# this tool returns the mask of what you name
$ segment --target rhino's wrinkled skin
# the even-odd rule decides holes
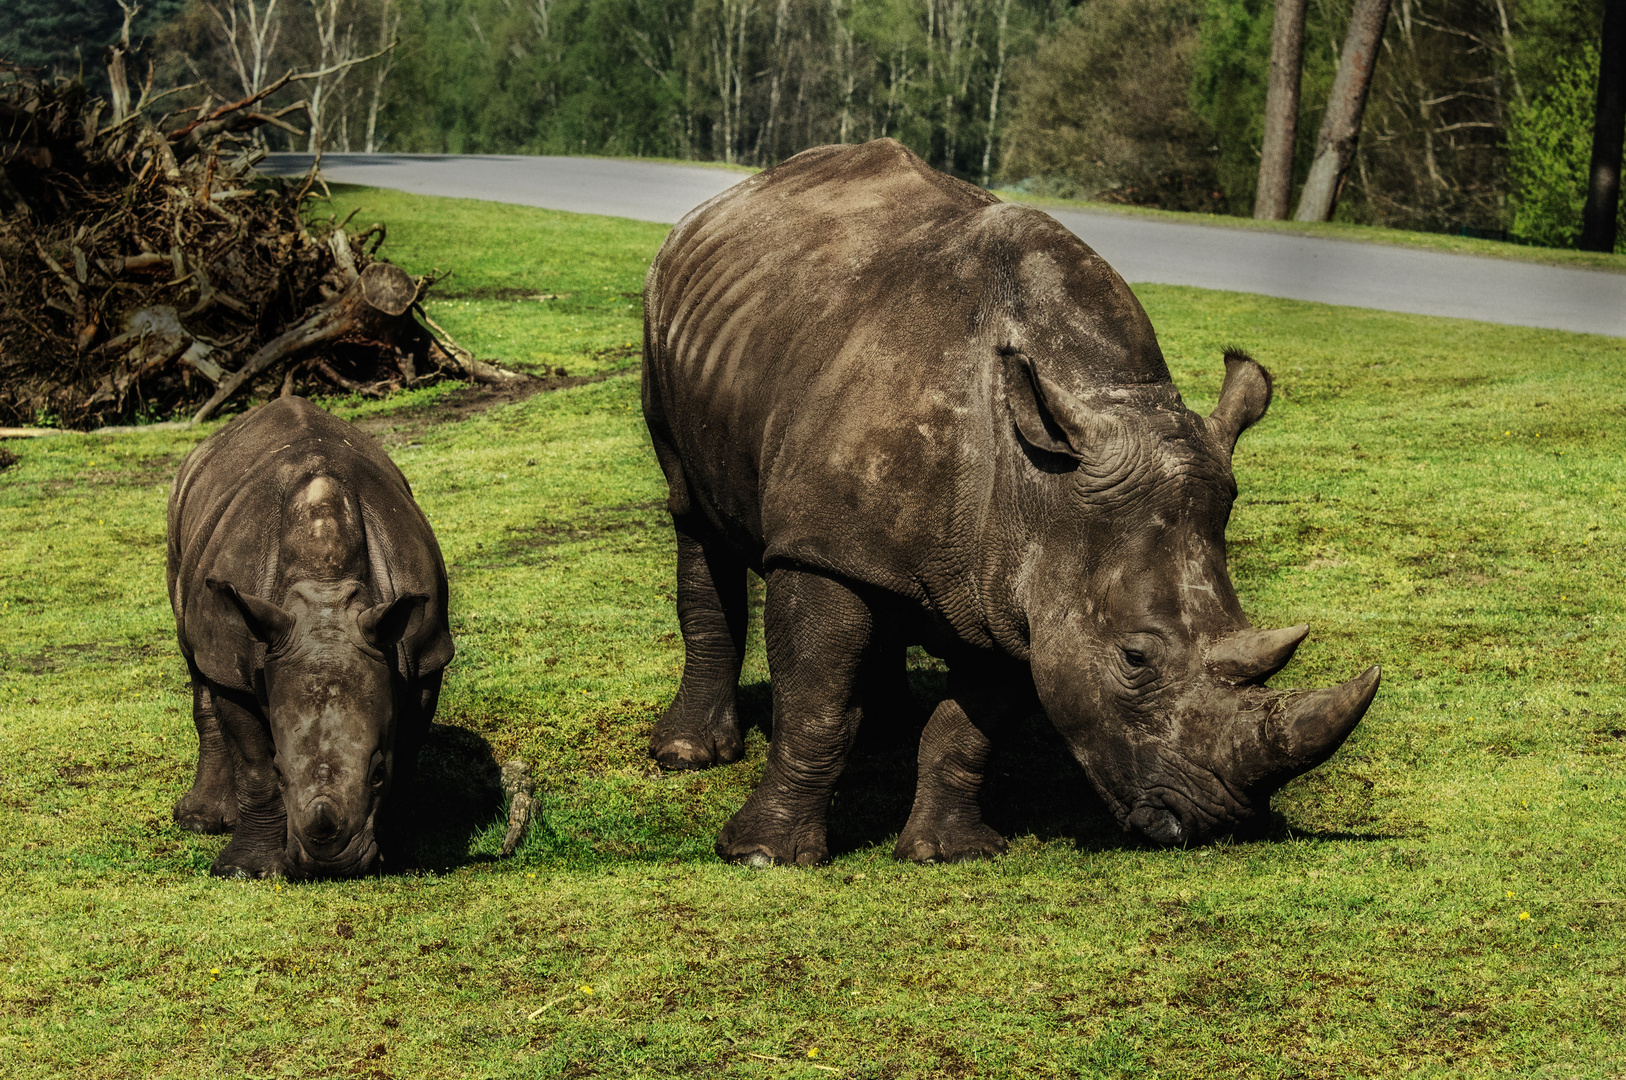
[[[651,738],[651,753],[667,768],[696,768],[736,759],[742,751],[734,701],[745,636],[745,570],[766,577],[765,638],[773,685],[773,734],[765,776],[716,842],[724,859],[805,864],[825,858],[828,801],[865,706],[901,677],[904,645],[918,642],[950,663],[949,692],[922,734],[916,802],[895,854],[920,861],[949,860],[1003,851],[1005,840],[982,823],[977,796],[993,733],[1039,703],[1124,827],[1169,844],[1198,840],[1262,812],[1273,789],[1329,757],[1363,715],[1379,684],[1376,667],[1335,688],[1293,695],[1262,684],[1289,660],[1308,628],[1251,629],[1227,576],[1224,533],[1235,492],[1230,457],[1237,435],[1266,412],[1270,376],[1246,355],[1230,353],[1219,407],[1203,418],[1181,403],[1144,310],[1117,274],[1051,218],[935,172],[894,141],[810,150],[700,206],[670,233],[646,279],[643,408],[668,485],[678,545],[678,608],[687,654],[679,692]]]
[[[180,647],[189,664],[200,753],[194,788],[173,809],[178,824],[200,832],[234,832],[211,869],[218,876],[353,875],[377,868],[379,812],[393,786],[409,772],[436,710],[443,669],[454,655],[447,614],[447,580],[438,544],[404,477],[372,438],[300,398],[282,398],[225,427],[189,453],[178,472],[168,509],[168,583]]]

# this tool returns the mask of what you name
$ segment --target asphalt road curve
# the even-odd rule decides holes
[[[1377,309],[1626,337],[1626,274],[1556,267],[1493,258],[1457,255],[1382,245],[1153,220],[1111,213],[1055,211],[1053,215],[1106,259],[1128,281],[1194,286]],[[668,223],[743,178],[739,173],[724,169],[612,159],[520,156],[329,154],[322,161],[329,181],[386,187],[422,194],[471,198]],[[291,175],[309,168],[309,155],[275,154],[265,162],[267,171]]]

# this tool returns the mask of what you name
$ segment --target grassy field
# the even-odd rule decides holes
[[[336,209],[390,222],[388,253],[410,268],[456,267],[430,311],[480,354],[604,379],[494,408],[455,385],[335,408],[383,437],[437,529],[450,567],[457,648],[418,801],[427,825],[413,873],[310,884],[215,882],[206,869],[223,842],[177,831],[168,810],[189,782],[196,747],[163,582],[164,503],[178,458],[212,429],[33,440],[0,478],[0,1073],[7,1076],[744,1077],[1626,1076],[1626,732],[1622,618],[1626,585],[1626,342],[1169,287],[1139,288],[1188,403],[1205,410],[1218,395],[1223,345],[1244,344],[1277,375],[1276,404],[1239,447],[1230,561],[1238,590],[1257,625],[1311,622],[1314,632],[1278,685],[1326,684],[1380,661],[1386,681],[1367,719],[1331,762],[1281,792],[1268,838],[1159,850],[1122,838],[1040,719],[999,751],[987,796],[989,821],[1014,839],[1007,858],[957,867],[898,866],[888,856],[912,795],[908,739],[867,738],[837,792],[829,866],[753,872],[717,863],[711,840],[761,771],[767,691],[759,644],[747,666],[748,759],[708,774],[661,776],[643,747],[681,667],[662,486],[637,409],[638,286],[660,226],[348,189]],[[481,785],[492,763],[516,754],[536,764],[542,815],[515,857],[496,861],[501,809]],[[941,677],[924,661],[914,676],[924,702]]]

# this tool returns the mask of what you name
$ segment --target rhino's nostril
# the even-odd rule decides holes
[[[339,833],[340,819],[336,809],[330,801],[324,798],[317,798],[310,807],[304,832],[311,841],[318,844],[324,844],[332,840]]]
[[[1142,806],[1135,809],[1128,818],[1128,823],[1153,841],[1166,844],[1176,844],[1186,837],[1180,821],[1171,813],[1162,807]]]

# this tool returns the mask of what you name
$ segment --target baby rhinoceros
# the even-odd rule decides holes
[[[401,472],[373,439],[301,398],[279,399],[217,432],[186,456],[176,480],[168,508],[168,585],[181,649],[189,665],[200,751],[194,786],[173,810],[178,825],[203,833],[234,832],[211,872],[226,877],[356,875],[379,867],[379,814],[390,791],[411,769],[435,713],[444,668],[453,657],[445,567],[435,536]]]

